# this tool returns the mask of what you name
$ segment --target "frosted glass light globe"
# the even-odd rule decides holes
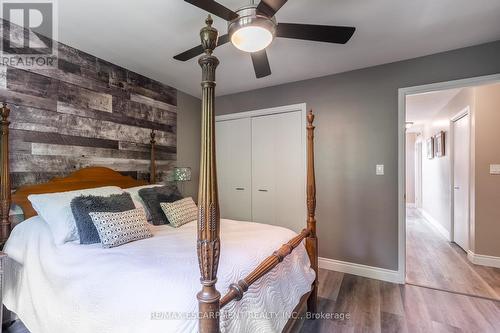
[[[262,27],[258,26],[244,26],[233,33],[231,37],[231,41],[234,46],[243,51],[253,53],[264,49],[272,43],[273,37],[272,33],[268,30]]]

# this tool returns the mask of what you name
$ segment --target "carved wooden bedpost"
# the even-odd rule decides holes
[[[156,182],[156,167],[155,146],[156,140],[155,142],[155,137],[156,135],[154,130],[152,130],[150,135],[151,139],[150,138],[151,149],[150,158],[151,156],[150,173],[150,184],[155,184]]]
[[[215,92],[215,74],[219,61],[212,53],[217,45],[218,31],[211,26],[213,22],[210,14],[206,20],[207,26],[200,30],[201,44],[206,53],[199,58],[199,63],[202,68],[202,124],[201,147],[198,214],[198,238],[197,243],[198,259],[200,268],[202,289],[197,295],[200,315],[199,328],[199,333],[219,333],[220,293],[216,289],[217,274],[220,250],[219,230],[220,226],[220,216],[218,200],[216,169],[215,140],[215,112],[214,108]]]
[[[307,222],[307,227],[310,231],[309,235],[306,239],[306,247],[311,264],[311,267],[315,270],[316,276],[312,286],[312,290],[308,300],[308,311],[314,313],[317,309],[318,268],[318,241],[316,235],[316,221],[315,217],[316,203],[316,190],[315,177],[314,154],[314,132],[315,126],[313,125],[314,115],[311,109],[307,116],[307,198],[307,209],[308,213]]]
[[[10,110],[4,102],[2,108],[0,109],[1,115],[1,166],[0,189],[0,209],[1,213],[0,230],[0,245],[3,246],[10,234],[10,225],[9,216],[11,201],[11,190],[9,166],[9,127],[10,123],[8,119],[10,112]]]

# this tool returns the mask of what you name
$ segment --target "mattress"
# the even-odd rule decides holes
[[[189,223],[179,228],[167,226],[152,226],[154,237],[134,242],[110,249],[103,249],[100,244],[83,245],[73,242],[55,246],[48,224],[39,217],[33,217],[15,227],[4,249],[9,257],[6,264],[4,292],[4,304],[10,310],[16,313],[32,333],[84,333],[197,332],[197,305],[196,295],[200,288],[200,276],[196,251],[196,221]],[[301,296],[309,291],[315,276],[309,262],[305,248],[302,243],[280,264],[250,287],[241,301],[228,304],[221,313],[221,332],[281,332],[290,314],[299,302]],[[296,235],[293,231],[284,228],[262,224],[221,219],[221,254],[216,288],[223,294],[228,290],[229,284],[237,281],[245,276],[276,249]]]

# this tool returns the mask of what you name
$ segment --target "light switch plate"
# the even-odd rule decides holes
[[[384,175],[384,165],[380,164],[381,165],[376,165],[376,175]]]
[[[493,175],[500,175],[500,164],[491,164],[490,167],[490,174]]]

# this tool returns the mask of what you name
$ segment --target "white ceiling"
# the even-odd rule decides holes
[[[277,14],[277,21],[286,22],[354,26],[358,29],[348,45],[338,45],[278,38],[267,50],[273,74],[269,77],[256,80],[249,55],[239,51],[229,44],[217,49],[216,54],[221,61],[217,78],[217,94],[221,95],[336,73],[425,55],[500,39],[500,0],[495,0],[324,0],[289,0]],[[67,44],[195,95],[199,96],[201,71],[195,59],[184,63],[171,59],[174,55],[199,44],[198,31],[204,24],[205,12],[181,0],[60,0],[59,5],[59,40]],[[234,10],[249,2],[244,0],[219,0],[222,4]],[[226,22],[216,17],[214,24],[221,34],[227,31]]]
[[[406,97],[406,122],[413,122],[413,127],[418,128],[424,123],[432,119],[435,114],[446,106],[462,89],[448,89],[450,90],[445,90],[412,95]]]

